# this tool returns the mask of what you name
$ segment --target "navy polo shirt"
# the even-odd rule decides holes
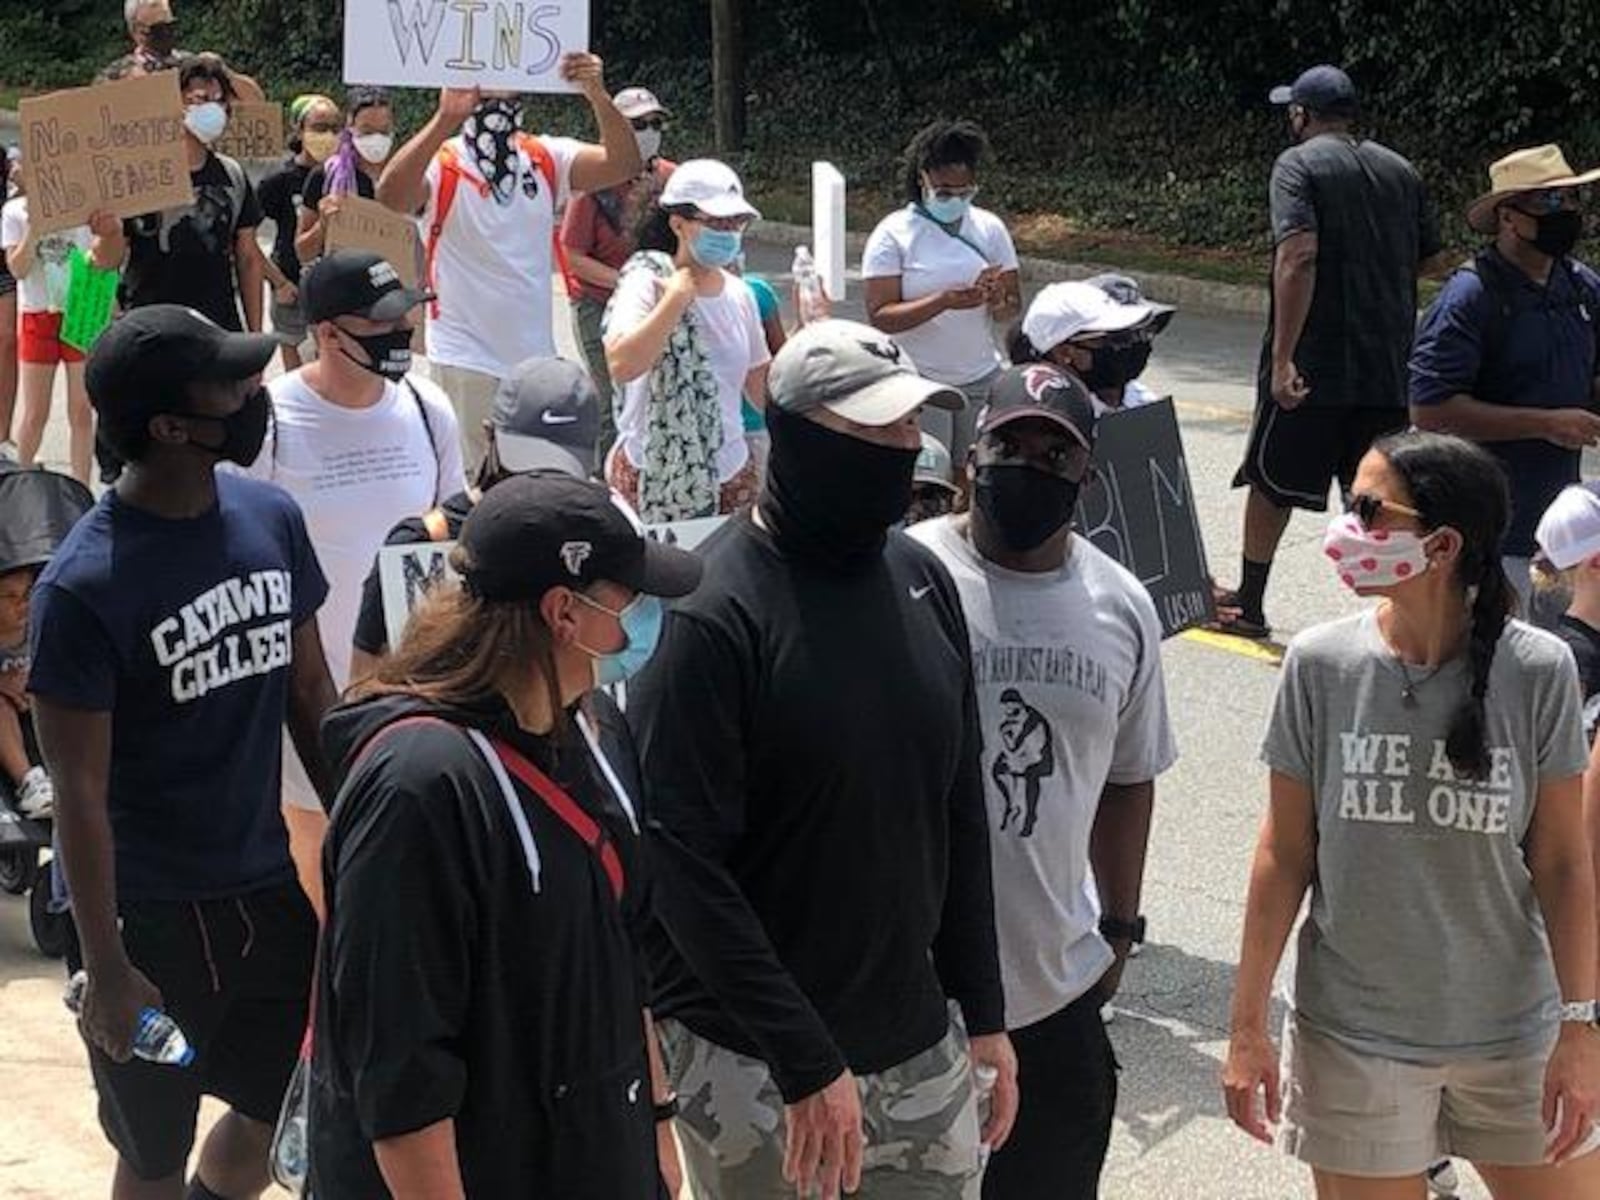
[[[1596,364],[1595,297],[1600,295],[1600,275],[1574,260],[1556,266],[1543,287],[1492,251],[1504,282],[1491,291],[1475,271],[1459,270],[1450,278],[1424,317],[1410,359],[1410,404],[1417,406],[1442,404],[1455,394],[1466,394],[1486,403],[1545,409],[1591,408]],[[1530,556],[1536,547],[1534,532],[1541,514],[1562,488],[1579,480],[1580,453],[1538,438],[1484,444],[1504,466],[1511,484],[1512,517],[1502,551],[1509,556]]]

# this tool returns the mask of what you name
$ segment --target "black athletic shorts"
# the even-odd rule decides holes
[[[290,882],[230,899],[199,902],[124,901],[119,906],[124,944],[130,959],[162,993],[165,1010],[177,1022],[197,1054],[190,1068],[133,1061],[119,1065],[91,1046],[88,1055],[99,1099],[99,1119],[109,1142],[139,1178],[153,1182],[183,1171],[193,1144],[201,1095],[217,1096],[239,1114],[270,1125],[276,1122],[305,1031],[317,934],[315,915],[297,882]]]
[[[1347,491],[1361,460],[1375,440],[1409,426],[1409,411],[1403,407],[1379,408],[1320,407],[1306,405],[1286,411],[1269,399],[1257,404],[1245,458],[1233,481],[1234,487],[1252,486],[1277,507],[1327,511],[1330,485],[1337,478],[1343,491]]]

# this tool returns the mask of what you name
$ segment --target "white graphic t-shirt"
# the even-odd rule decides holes
[[[1402,670],[1369,611],[1302,632],[1289,647],[1262,757],[1270,768],[1308,784],[1315,804],[1317,859],[1309,913],[1300,930],[1295,992],[1297,1019],[1361,1052],[1402,1061],[1430,1063],[1539,1054],[1553,1032],[1558,991],[1543,922],[1523,850],[1540,783],[1580,775],[1587,762],[1576,668],[1567,647],[1553,635],[1514,620],[1507,624],[1494,655],[1485,702],[1492,769],[1479,781],[1458,777],[1444,752],[1449,728],[1471,681],[1465,654],[1431,674],[1415,665]]]
[[[319,616],[320,633],[335,686],[342,689],[348,683],[354,630],[359,610],[363,582],[390,529],[403,518],[422,514],[465,487],[457,421],[450,403],[437,386],[414,375],[401,384],[385,383],[382,400],[369,409],[352,409],[333,404],[312,390],[298,371],[272,380],[273,423],[262,451],[247,474],[279,484],[297,500],[330,590]],[[285,796],[302,807],[320,807],[290,745],[285,743]]]
[[[1018,573],[983,560],[962,531],[965,517],[951,516],[914,525],[906,532],[935,552],[956,582],[968,626],[984,741],[983,769],[991,819],[990,834],[998,935],[1009,1028],[1018,1029],[1048,1017],[1088,991],[1114,960],[1111,949],[1098,932],[1100,909],[1089,860],[1090,837],[1104,786],[1152,781],[1176,761],[1160,658],[1161,636],[1157,614],[1145,588],[1130,573],[1082,537],[1074,538],[1067,563],[1056,573]]]

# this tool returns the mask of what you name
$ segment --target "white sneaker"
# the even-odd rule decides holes
[[[18,809],[23,816],[34,820],[50,818],[53,814],[53,785],[44,768],[36,766],[28,771],[21,782],[18,793]]]
[[[2,440],[0,444],[0,459],[15,463],[20,461],[20,452],[15,443],[9,440]]]
[[[1458,1178],[1452,1161],[1448,1158],[1431,1165],[1426,1174],[1429,1194],[1447,1200],[1455,1200],[1458,1186]]]

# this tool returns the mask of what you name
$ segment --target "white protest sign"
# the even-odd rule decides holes
[[[379,580],[387,635],[386,642],[391,651],[400,644],[405,627],[412,613],[431,590],[441,585],[453,585],[459,580],[449,563],[449,556],[455,545],[453,541],[384,546],[378,553]]]
[[[380,549],[377,558],[387,644],[391,651],[400,644],[407,622],[424,597],[434,588],[443,585],[454,586],[459,579],[448,561],[455,541],[441,541],[386,546]],[[726,515],[645,526],[648,538],[687,550],[693,550],[727,521]]]
[[[559,63],[565,53],[586,51],[589,40],[589,0],[345,0],[344,75],[345,83],[413,87],[474,87],[521,92],[576,92],[577,88],[559,77]]]
[[[844,175],[830,163],[814,162],[812,166],[813,210],[813,242],[816,268],[828,300],[836,306],[846,297],[846,185]]]

